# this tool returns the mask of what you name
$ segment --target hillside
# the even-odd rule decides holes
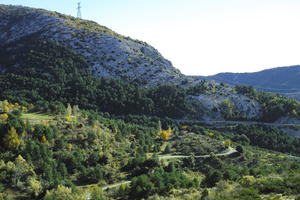
[[[116,199],[133,200],[196,200],[300,200],[300,137],[300,102],[276,94],[261,92],[250,86],[231,86],[227,84],[183,75],[155,49],[146,43],[123,36],[94,22],[78,19],[55,12],[18,6],[0,5],[0,200],[112,200]]]
[[[21,103],[33,103],[43,107],[45,111],[54,110],[61,104],[79,105],[81,108],[106,112],[113,115],[122,116],[130,114],[173,118],[179,120],[193,119],[207,121],[244,120],[259,121],[293,120],[295,124],[299,118],[300,104],[282,97],[254,91],[249,92],[226,85],[218,82],[188,77],[182,74],[155,49],[146,43],[125,37],[107,28],[90,21],[78,19],[58,13],[44,10],[18,6],[12,6],[0,5],[0,11],[1,18],[0,25],[0,83],[2,88],[0,98]]]
[[[246,199],[269,200],[278,198],[285,199],[299,199],[300,178],[299,174],[300,138],[291,137],[277,129],[260,126],[245,125],[227,128],[222,130],[212,129],[192,123],[164,120],[160,121],[153,118],[138,117],[138,123],[128,123],[110,118],[104,113],[98,113],[81,110],[78,106],[62,105],[59,113],[43,113],[37,105],[22,105],[5,101],[0,101],[0,107],[2,111],[0,115],[0,181],[0,199],[6,200],[11,199],[22,200],[29,199],[62,200],[70,199],[74,200],[153,199],[224,199],[237,200]]]
[[[32,42],[29,38],[34,38],[35,41],[44,42],[52,42],[57,43],[72,50],[75,54],[83,56],[87,64],[87,69],[97,76],[107,77],[141,79],[146,85],[155,85],[159,82],[178,82],[184,77],[179,71],[172,66],[171,62],[162,57],[158,51],[146,43],[123,36],[103,26],[101,26],[91,21],[83,20],[53,12],[40,9],[34,9],[26,7],[0,5],[0,44],[1,48],[9,49],[9,54],[13,51],[17,51],[19,48]],[[1,63],[0,68],[4,71],[7,66]]]
[[[215,80],[215,81],[227,83],[233,85],[249,85],[253,86],[259,90],[269,92],[281,94],[290,98],[294,98],[300,101],[300,66],[296,65],[298,66],[281,67],[270,69],[252,73],[222,73],[211,76],[203,77],[199,77],[202,79],[211,80]]]

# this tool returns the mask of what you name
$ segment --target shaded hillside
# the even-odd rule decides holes
[[[252,73],[222,73],[211,76],[201,77],[207,80],[215,80],[221,82],[227,83],[233,85],[249,85],[253,86],[259,90],[269,92],[278,93],[284,95],[288,97],[293,98],[300,100],[300,66],[296,65],[297,66],[282,67],[270,69]]]

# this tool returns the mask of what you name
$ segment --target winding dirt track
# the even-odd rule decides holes
[[[190,155],[171,155],[167,156],[161,156],[160,155],[159,160],[170,159],[186,158],[191,157]],[[222,156],[226,156],[234,153],[237,152],[234,148],[230,147],[228,148],[224,151],[220,153],[216,154],[214,154],[218,157]],[[201,155],[197,156],[193,156],[196,158],[206,158],[211,156],[209,155]]]
[[[165,156],[161,155],[163,156],[159,156],[159,160],[165,160],[174,159],[187,158],[192,156],[190,155],[171,155]],[[131,181],[127,180],[126,181],[122,181],[122,182],[109,185],[102,187],[103,192],[105,190],[106,190],[114,188],[119,187],[122,185],[127,185],[131,183]],[[228,147],[227,149],[222,152],[215,154],[218,157],[223,156],[227,156],[237,152],[236,149],[232,148],[233,147]],[[201,155],[197,156],[193,156],[196,158],[207,158],[211,156],[212,155]]]

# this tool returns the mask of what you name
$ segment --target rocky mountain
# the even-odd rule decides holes
[[[69,103],[88,109],[98,110],[115,114],[142,114],[185,119],[216,120],[261,120],[274,121],[278,118],[292,113],[296,117],[300,111],[300,107],[297,103],[283,111],[277,112],[278,107],[269,107],[266,101],[270,101],[276,96],[255,93],[237,89],[226,84],[197,77],[189,77],[184,75],[167,60],[153,47],[143,42],[126,37],[94,22],[80,19],[50,11],[19,6],[0,5],[0,84],[2,88],[0,98],[15,101],[33,103],[40,101],[39,105],[55,101],[65,104]],[[290,101],[276,97],[275,101],[281,101],[279,105],[291,105]],[[265,116],[277,116],[270,120]],[[273,111],[281,114],[272,115]],[[172,85],[167,88],[163,85]]]
[[[203,77],[199,77],[202,79],[211,80],[215,80],[215,81],[227,83],[233,85],[249,85],[253,86],[257,89],[263,91],[281,94],[286,96],[290,98],[294,98],[300,101],[300,65],[295,66],[281,67],[269,69],[257,72],[251,73],[221,73],[211,76]]]
[[[148,85],[154,85],[158,82],[180,82],[184,77],[179,70],[173,67],[170,61],[166,60],[156,49],[146,43],[123,36],[103,26],[98,25],[94,22],[80,19],[45,10],[18,6],[12,6],[0,5],[0,44],[1,48],[10,47],[10,51],[17,46],[11,47],[10,44],[18,44],[18,46],[26,44],[29,37],[34,35],[34,40],[53,41],[71,49],[77,54],[82,55],[86,60],[89,69],[96,76],[104,76],[118,78],[128,77],[134,79],[142,79]]]

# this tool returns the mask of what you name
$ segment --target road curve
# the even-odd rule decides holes
[[[192,156],[190,155],[170,155],[166,156],[161,156],[160,155],[159,160],[172,159],[187,158]],[[227,148],[227,149],[222,152],[221,152],[217,154],[215,154],[217,157],[222,156],[226,156],[234,153],[237,152],[234,148],[230,147]],[[210,155],[200,155],[196,156],[193,157],[197,158],[206,158],[212,156]]]
[[[131,183],[131,181],[122,181],[122,182],[114,184],[109,185],[102,187],[103,192],[105,190],[106,190],[117,187],[120,187],[122,185],[126,185]]]
[[[132,182],[128,180],[124,181],[122,181],[122,182],[109,185],[102,187],[102,189],[103,191],[118,187],[120,187],[122,185],[128,185]],[[237,149],[231,148],[233,147],[228,147],[227,149],[222,152],[214,155],[218,156],[227,156],[232,154],[238,151],[235,150]],[[160,155],[159,160],[169,159],[184,158],[192,157],[191,156],[191,155],[173,155],[169,156],[161,156]],[[196,158],[206,158],[212,156],[210,155],[201,155],[197,156],[193,156]],[[91,198],[91,194],[89,191],[86,195],[86,200],[90,200]]]

